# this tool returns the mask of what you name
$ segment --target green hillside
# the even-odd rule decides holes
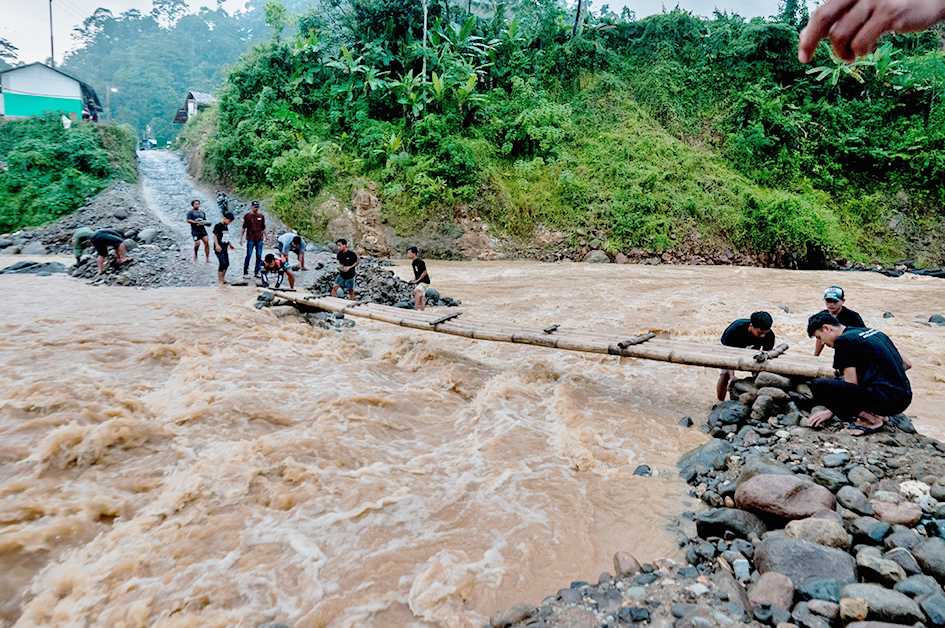
[[[538,227],[566,233],[575,251],[592,242],[613,253],[635,249],[703,255],[722,250],[736,251],[773,265],[820,266],[832,259],[885,260],[916,254],[914,236],[903,224],[938,227],[945,194],[945,62],[936,33],[888,39],[877,52],[851,66],[833,59],[824,47],[811,69],[795,61],[797,33],[806,18],[798,3],[786,2],[780,15],[764,20],[719,14],[707,20],[679,10],[638,20],[630,13],[579,13],[554,0],[507,2],[491,9],[430,0],[424,37],[423,3],[355,0],[298,17],[294,35],[281,39],[286,15],[271,1],[267,13],[275,39],[242,57],[224,85],[218,110],[184,133],[183,144],[197,154],[206,177],[273,197],[277,212],[311,236],[323,234],[327,219],[317,209],[328,195],[347,201],[353,188],[374,181],[381,194],[383,218],[402,236],[432,232],[453,233],[456,216],[474,214],[486,220],[495,232],[527,242]]]

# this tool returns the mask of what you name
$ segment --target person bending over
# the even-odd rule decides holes
[[[865,328],[866,326],[862,318],[857,312],[845,307],[845,294],[843,289],[838,286],[831,286],[825,290],[824,296],[825,310],[834,315],[841,324],[847,327],[861,328]],[[820,356],[825,345],[817,339],[814,355]]]
[[[769,351],[775,346],[775,335],[772,330],[773,320],[768,312],[760,311],[752,314],[749,319],[738,319],[732,322],[723,333],[721,339],[721,344],[730,347],[759,349]],[[734,375],[734,370],[726,369],[721,372],[717,384],[717,397],[719,401],[725,401],[729,384]]]
[[[338,239],[336,243],[338,250],[337,258],[339,266],[339,271],[331,291],[331,296],[336,298],[339,287],[346,291],[349,299],[353,300],[355,297],[355,289],[356,269],[358,262],[358,257],[355,252],[349,249],[346,239]]]
[[[218,260],[218,281],[221,286],[226,285],[225,276],[230,264],[229,255],[229,251],[236,250],[229,239],[228,225],[232,223],[235,218],[234,214],[230,212],[225,212],[222,216],[222,220],[213,227],[214,241],[214,250]]]
[[[410,283],[416,285],[413,292],[415,308],[420,311],[424,310],[426,306],[426,292],[432,283],[424,260],[420,258],[417,246],[412,246],[407,249],[407,255],[410,260],[414,274],[414,279]]]
[[[103,274],[106,259],[108,254],[108,249],[113,248],[115,252],[115,262],[118,267],[132,260],[127,256],[127,252],[122,234],[116,230],[108,229],[102,229],[95,232],[90,240],[98,255],[97,261],[99,274]]]
[[[905,372],[911,368],[911,363],[901,355],[891,340],[884,333],[874,329],[846,327],[832,314],[825,310],[810,317],[807,329],[808,335],[835,349],[834,367],[843,378],[817,378],[810,385],[815,402],[829,409],[810,416],[810,426],[818,428],[835,415],[843,419],[854,419],[853,427],[862,435],[882,429],[887,417],[904,412],[912,402],[911,384]]]
[[[95,234],[95,231],[87,227],[79,227],[73,234],[72,242],[75,256],[76,258],[76,265],[80,264],[84,250],[90,243],[92,238]]]
[[[299,270],[307,270],[305,266],[305,248],[306,244],[303,238],[294,232],[287,232],[279,237],[277,241],[278,249],[285,264],[289,265],[289,253],[294,252],[297,256],[299,266]]]
[[[210,260],[209,258],[210,252],[209,239],[206,227],[209,224],[207,220],[206,214],[201,208],[201,201],[196,199],[191,201],[191,208],[186,215],[186,221],[190,225],[192,238],[194,242],[194,263],[196,263],[201,242],[203,243],[207,264]]]
[[[286,263],[282,258],[278,258],[274,255],[270,253],[265,256],[263,265],[261,271],[261,286],[268,288],[271,284],[271,276],[275,275],[275,283],[274,288],[279,289],[286,278],[289,284],[289,289],[294,289],[295,280],[294,275],[287,267]]]

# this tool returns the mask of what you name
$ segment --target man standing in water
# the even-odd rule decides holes
[[[414,274],[414,280],[410,282],[415,285],[413,293],[415,305],[415,308],[420,311],[424,311],[426,304],[426,291],[430,286],[431,282],[424,259],[419,258],[419,251],[416,246],[412,246],[407,249],[407,255],[410,260]]]
[[[854,419],[853,428],[861,435],[872,433],[882,428],[887,417],[904,412],[912,402],[911,384],[905,372],[911,368],[911,363],[901,355],[891,340],[879,330],[843,326],[830,312],[824,311],[810,317],[807,329],[808,335],[835,349],[834,368],[842,374],[842,378],[819,378],[810,383],[816,401],[829,409],[810,416],[810,427],[818,428],[835,415],[845,419]]]
[[[775,335],[772,330],[773,320],[768,312],[760,311],[752,314],[750,319],[739,319],[732,322],[723,333],[720,344],[730,347],[759,349],[767,351],[773,349],[775,342]],[[727,369],[722,371],[717,382],[717,397],[719,401],[725,401],[729,384],[734,375],[734,370]]]
[[[214,240],[214,250],[218,260],[218,281],[221,286],[226,285],[225,275],[230,264],[229,257],[229,251],[236,249],[229,240],[228,225],[232,223],[235,217],[232,213],[227,211],[223,213],[221,222],[216,224],[213,228]]]
[[[349,300],[354,300],[355,296],[355,289],[356,267],[358,263],[358,255],[348,248],[348,242],[344,239],[339,239],[335,242],[338,248],[337,258],[339,266],[339,272],[331,291],[331,296],[336,297],[339,288],[346,290]]]
[[[241,242],[246,241],[246,255],[244,261],[244,269],[243,276],[248,277],[250,259],[255,251],[254,277],[259,277],[262,260],[266,224],[264,215],[260,211],[260,205],[258,201],[252,201],[250,211],[244,215],[241,233]]]
[[[203,243],[206,257],[206,263],[210,262],[209,257],[210,253],[209,240],[206,228],[208,224],[205,212],[201,208],[201,201],[196,199],[191,201],[191,210],[187,212],[186,217],[187,223],[190,224],[191,232],[194,243],[194,263],[196,263],[201,242]]]
[[[845,307],[845,294],[843,289],[838,286],[830,286],[824,293],[825,310],[834,316],[840,323],[846,327],[859,328],[865,328],[866,326],[861,316],[856,312]],[[825,345],[818,338],[815,348],[815,356],[820,356]]]

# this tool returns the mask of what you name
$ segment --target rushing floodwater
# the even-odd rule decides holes
[[[574,579],[596,579],[618,549],[649,559],[675,552],[666,524],[681,510],[693,507],[672,468],[679,454],[704,440],[699,431],[676,426],[680,416],[704,417],[713,400],[714,371],[473,341],[364,322],[342,335],[252,309],[250,290],[93,288],[64,277],[0,279],[0,625],[249,626],[276,620],[299,626],[480,626],[494,610],[524,601],[533,603]],[[945,330],[919,322],[945,309],[945,282],[923,278],[718,268],[432,263],[431,274],[444,293],[464,299],[468,313],[501,321],[615,330],[621,336],[644,330],[670,331],[713,344],[728,320],[760,307],[773,311],[777,333],[801,352],[813,349],[802,328],[825,286],[840,281],[865,320],[887,331],[914,363],[917,425],[928,434],[943,436]],[[656,478],[637,478],[631,473],[642,462],[654,467]]]

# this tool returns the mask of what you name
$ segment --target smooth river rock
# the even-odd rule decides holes
[[[755,549],[755,566],[760,573],[775,572],[781,573],[789,577],[796,587],[801,587],[808,581],[815,579],[838,580],[841,584],[854,583],[858,577],[854,558],[844,551],[801,540],[773,534],[769,534]]]
[[[851,543],[851,537],[840,523],[831,519],[813,517],[805,519],[795,520],[788,523],[784,532],[790,537],[804,540],[834,548],[847,549]]]
[[[761,575],[756,583],[751,586],[748,596],[752,608],[766,604],[788,610],[792,608],[795,590],[793,582],[786,575],[776,572],[768,572]]]
[[[696,517],[697,532],[701,538],[718,537],[723,537],[726,531],[732,532],[736,536],[750,540],[753,535],[759,538],[767,531],[766,525],[755,515],[743,510],[728,508],[717,508],[700,513]]]
[[[893,586],[907,577],[905,570],[897,562],[884,558],[879,548],[875,547],[864,547],[856,554],[856,561],[861,577],[874,582],[878,582],[889,586]]]
[[[858,598],[866,601],[868,609],[867,619],[900,623],[910,623],[923,621],[923,614],[918,604],[904,594],[883,587],[875,584],[851,584],[844,587],[842,594],[843,598]]]
[[[755,512],[786,519],[803,519],[825,510],[833,510],[835,506],[835,497],[830,491],[823,487],[796,476],[760,474],[739,485],[735,494],[735,501],[738,507]]]
[[[945,541],[939,538],[931,538],[916,546],[911,550],[914,556],[925,573],[934,577],[941,582],[945,579]]]

